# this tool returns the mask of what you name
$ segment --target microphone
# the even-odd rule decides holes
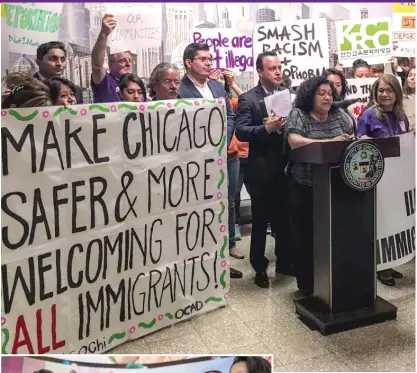
[[[351,105],[362,100],[362,98],[356,98],[352,99],[349,99],[333,102],[331,106],[334,108],[345,109],[349,107]]]

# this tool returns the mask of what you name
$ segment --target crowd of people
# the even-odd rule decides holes
[[[183,60],[186,72],[183,77],[175,65],[164,62],[154,67],[146,87],[142,79],[132,73],[132,55],[128,52],[109,54],[107,71],[104,66],[108,37],[117,25],[114,16],[107,14],[103,18],[101,32],[92,51],[92,69],[91,84],[95,104],[123,101],[140,102],[181,98],[202,98],[209,99],[226,97],[227,115],[229,238],[230,257],[244,260],[244,255],[239,251],[237,243],[241,239],[240,226],[240,194],[244,184],[250,196],[252,223],[250,250],[250,261],[255,273],[255,283],[264,289],[269,286],[267,271],[269,263],[265,255],[266,237],[270,231],[275,238],[276,272],[296,277],[299,289],[306,296],[313,295],[313,227],[311,166],[307,164],[290,164],[287,151],[315,142],[342,141],[365,135],[372,138],[394,136],[415,130],[415,67],[408,58],[391,58],[389,71],[382,65],[370,65],[364,60],[356,60],[350,70],[353,78],[377,77],[366,109],[357,121],[348,109],[346,71],[342,65],[327,69],[322,76],[310,78],[296,87],[291,87],[291,80],[283,76],[280,58],[274,51],[267,51],[257,55],[255,68],[260,80],[256,86],[245,93],[238,87],[233,71],[212,71],[213,58],[207,44],[191,43],[184,49]],[[81,104],[83,100],[80,88],[62,76],[67,61],[64,43],[54,41],[39,46],[36,60],[39,70],[33,77],[22,73],[13,73],[7,76],[2,97],[2,109]],[[289,88],[295,96],[292,110],[287,118],[275,113],[268,113],[263,102],[265,97]],[[395,286],[395,280],[402,277],[401,273],[391,269],[378,273],[378,278],[384,285]],[[242,273],[235,268],[230,269],[231,278],[242,278]],[[409,100],[413,105],[404,105]],[[401,77],[401,85],[396,76]]]

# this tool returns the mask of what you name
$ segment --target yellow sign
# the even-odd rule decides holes
[[[6,5],[5,3],[1,3],[1,17],[6,17]]]
[[[393,13],[415,13],[416,11],[415,2],[401,2],[397,3],[393,3]]]

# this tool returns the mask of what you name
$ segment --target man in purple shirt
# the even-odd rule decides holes
[[[109,56],[109,73],[103,68],[108,37],[112,31],[116,26],[116,20],[112,14],[105,14],[102,21],[102,28],[92,52],[92,74],[91,85],[93,92],[93,98],[95,103],[104,103],[121,101],[119,85],[119,79],[123,74],[132,73],[132,57],[130,52],[126,52],[111,54]]]

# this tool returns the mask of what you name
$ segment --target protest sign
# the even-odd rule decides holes
[[[228,292],[227,222],[226,113],[224,100],[187,100],[181,99],[137,104],[127,103],[22,109],[2,111],[2,316],[3,352],[15,354],[76,353],[101,353],[127,340],[137,338],[190,317],[216,308],[225,304]]]
[[[415,3],[405,3],[402,5],[396,2],[393,6],[392,26],[393,34],[393,40],[398,42],[397,49],[393,51],[393,56],[404,57],[415,57],[416,53],[415,42],[416,44],[416,20]]]
[[[405,263],[410,260],[415,256],[415,219],[416,197],[415,168],[415,136],[412,132],[400,136],[401,157],[385,158],[385,170],[382,178],[377,187],[377,233],[376,256],[377,270],[379,271],[395,267]]]
[[[375,18],[373,19],[363,19],[350,21],[348,20],[336,21],[336,27],[337,47],[339,62],[347,66],[352,64],[356,59],[362,59],[366,61],[370,64],[386,63],[392,55],[392,43],[391,18]]]
[[[259,53],[269,50],[276,51],[281,60],[283,74],[291,78],[293,86],[297,86],[303,81],[311,77],[321,75],[329,65],[329,49],[326,19],[322,18],[316,19],[307,19],[284,22],[272,22],[256,24],[254,31],[253,44],[253,54],[255,61]],[[258,75],[255,78],[257,86]]]
[[[236,76],[235,79],[237,85],[241,88],[243,92],[247,92],[248,91],[254,87],[254,85],[255,75],[259,80],[258,73],[254,71],[255,72],[246,72]],[[236,95],[234,91],[233,90],[232,92],[235,97]],[[257,80],[256,83],[257,85]]]
[[[21,54],[36,55],[36,50],[39,45],[53,40],[57,40],[58,33],[60,25],[63,3],[5,3],[1,10],[5,12],[5,17],[2,16],[2,23],[5,22],[7,26],[9,53],[16,53]]]
[[[108,44],[111,53],[118,53],[126,51],[136,51],[138,47],[143,48],[161,48],[162,29],[161,4],[120,3],[105,3],[106,13],[114,15],[117,21],[117,26],[111,33],[108,40]]]
[[[350,105],[348,109],[352,116],[357,120],[361,113],[365,110],[370,98],[372,87],[375,82],[378,78],[356,78],[352,79],[347,79],[347,90],[346,99],[351,99],[360,98],[360,100],[354,104]],[[397,78],[401,86],[401,78],[397,77]]]
[[[416,11],[416,7],[415,2],[396,2],[398,3],[393,3],[393,13],[414,13],[414,15]]]
[[[206,43],[209,47],[214,60],[212,68],[221,70],[225,69],[240,72],[253,71],[252,40],[252,36],[244,34],[233,29],[226,28],[214,29],[193,29],[189,39],[190,43]]]

